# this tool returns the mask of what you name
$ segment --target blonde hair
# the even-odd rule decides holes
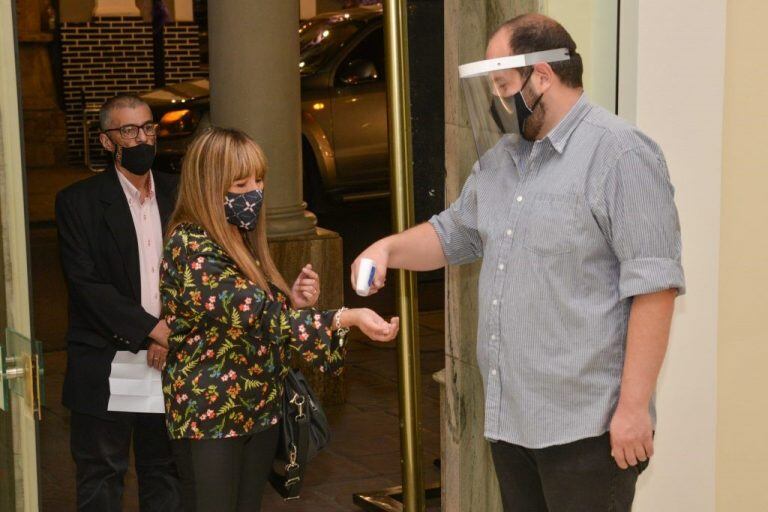
[[[243,274],[266,292],[270,292],[270,281],[289,296],[289,288],[272,260],[267,243],[265,214],[262,209],[255,231],[247,239],[227,221],[224,208],[225,196],[233,182],[253,176],[257,180],[264,179],[267,168],[266,157],[257,143],[244,133],[237,130],[212,127],[203,131],[191,142],[183,159],[178,198],[167,233],[171,233],[182,223],[197,224],[232,258]]]

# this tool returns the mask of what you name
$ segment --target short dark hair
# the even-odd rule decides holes
[[[582,77],[583,73],[583,65],[581,57],[576,50],[576,43],[562,25],[553,19],[540,14],[524,14],[506,21],[496,32],[505,28],[511,31],[510,46],[515,54],[519,54],[563,48],[567,48],[571,59],[550,64],[553,71],[565,85],[575,88],[583,87]],[[531,71],[521,71],[524,77]]]
[[[121,108],[136,108],[143,105],[149,108],[148,104],[143,100],[137,96],[132,94],[119,94],[105,101],[101,107],[100,106],[99,117],[100,129],[103,131],[109,129],[109,122],[111,111]]]

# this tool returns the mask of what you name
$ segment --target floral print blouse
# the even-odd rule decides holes
[[[163,381],[167,427],[171,438],[213,439],[253,434],[280,422],[283,378],[289,369],[289,350],[299,352],[303,358],[324,372],[341,373],[346,348],[330,329],[335,311],[295,310],[290,307],[289,299],[273,285],[268,293],[248,279],[222,249],[198,225],[182,224],[173,231],[165,246],[161,268],[161,291],[163,314],[171,330],[168,356]]]

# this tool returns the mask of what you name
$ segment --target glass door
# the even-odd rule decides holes
[[[0,259],[0,332],[0,511],[37,511],[39,507],[38,472],[38,430],[42,397],[40,381],[42,366],[40,347],[31,341],[31,326],[26,191],[22,152],[18,83],[15,8],[14,0],[0,0]]]
[[[37,424],[40,419],[42,393],[41,378],[43,369],[40,344],[10,329],[6,329],[0,348],[0,429],[1,458],[0,467],[2,478],[0,485],[0,510],[32,511],[38,509],[37,472],[38,465],[37,434]]]

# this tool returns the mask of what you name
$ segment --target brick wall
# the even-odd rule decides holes
[[[99,105],[108,98],[118,93],[141,93],[154,88],[154,68],[152,26],[140,18],[124,18],[98,18],[88,22],[70,22],[61,24],[61,40],[65,111],[67,125],[68,161],[75,166],[83,162],[83,133],[82,126],[84,105],[91,104]],[[193,22],[176,22],[165,26],[166,83],[170,84],[208,75],[199,65],[198,26]],[[97,131],[95,127],[89,133],[92,146],[91,157],[96,162],[103,161],[103,153],[98,142]],[[88,113],[87,118],[95,121],[99,116],[95,113]]]
[[[190,22],[177,22],[165,27],[164,38],[165,60],[165,73],[166,83],[170,84],[194,79],[207,76],[207,72],[200,72],[200,52],[198,35],[199,31],[196,23]]]

